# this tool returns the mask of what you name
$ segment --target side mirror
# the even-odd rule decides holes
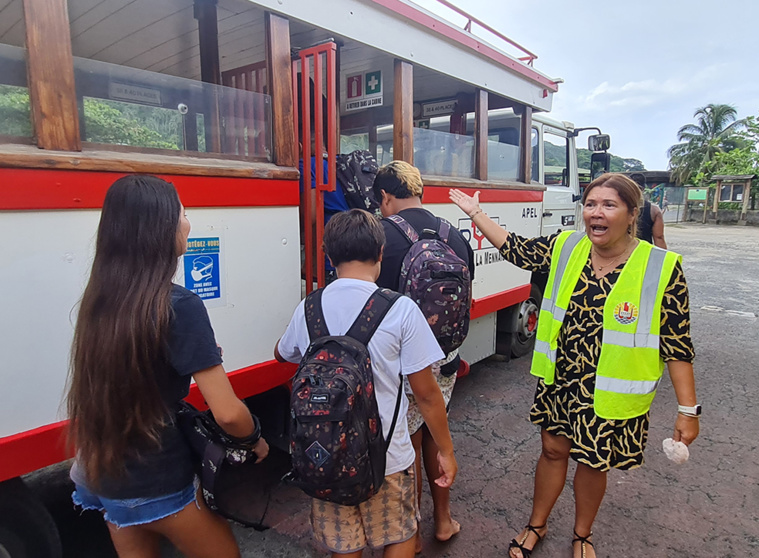
[[[611,155],[606,152],[601,153],[592,153],[591,155],[590,166],[591,182],[603,174],[609,172],[611,159]]]
[[[606,151],[610,149],[610,136],[607,134],[597,134],[589,136],[588,141],[588,149],[592,152],[601,152]]]

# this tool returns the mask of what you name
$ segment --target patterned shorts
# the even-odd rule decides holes
[[[357,506],[345,506],[319,500],[313,498],[311,520],[315,539],[332,552],[339,553],[351,553],[369,546],[376,549],[389,545],[403,542],[414,536],[417,530],[418,514],[413,466],[408,469],[385,477],[383,485],[375,496]]]
[[[404,377],[404,386],[409,403],[407,415],[409,434],[413,434],[417,432],[425,422],[418,408],[412,391],[409,386],[408,379]],[[455,373],[449,376],[445,376],[440,373],[440,369],[442,361],[438,361],[432,365],[432,372],[441,390],[446,408],[447,409],[449,404],[456,380],[457,376]]]

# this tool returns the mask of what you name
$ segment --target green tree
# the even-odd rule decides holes
[[[706,164],[703,169],[696,174],[694,178],[694,182],[703,183],[709,182],[712,176],[719,175],[749,175],[753,174],[759,176],[759,153],[754,146],[749,146],[734,149],[728,152],[717,153],[712,161]],[[755,198],[756,194],[759,192],[759,180],[753,179],[751,185],[751,196]]]
[[[646,169],[642,161],[634,158],[624,158],[611,154],[610,171],[613,172],[624,172],[645,171]],[[591,152],[586,149],[582,148],[577,150],[578,168],[583,169],[590,169],[590,164]]]
[[[89,98],[84,98],[84,113],[86,136],[85,140],[89,142],[171,149],[179,149],[176,127],[166,126],[173,129],[173,133],[160,133],[155,129],[158,122],[145,117],[128,104]],[[144,107],[150,110],[157,112],[151,107]]]
[[[33,135],[31,122],[29,94],[26,88],[6,85],[0,85],[0,135],[4,135],[26,137],[30,137]]]
[[[745,128],[745,120],[736,120],[737,114],[736,108],[727,104],[709,104],[694,111],[695,124],[687,124],[678,130],[678,144],[673,145],[668,151],[670,161],[669,165],[674,177],[679,185],[687,182],[706,171],[710,162],[714,160],[716,154],[724,153],[736,148],[748,146],[745,138],[738,133]]]

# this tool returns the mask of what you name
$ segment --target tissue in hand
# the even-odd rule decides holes
[[[663,440],[662,444],[663,450],[668,459],[669,459],[677,464],[681,464],[687,461],[689,457],[689,451],[687,445],[679,441],[674,441],[671,437]]]

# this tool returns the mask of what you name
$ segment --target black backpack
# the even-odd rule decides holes
[[[381,214],[379,210],[379,202],[375,197],[372,187],[379,167],[375,157],[367,150],[357,150],[347,154],[338,154],[337,159],[337,178],[341,185],[347,203],[350,208],[359,208],[370,212],[381,218]]]
[[[235,506],[230,503],[231,494],[227,483],[223,482],[231,473],[230,468],[236,468],[246,464],[255,464],[257,457],[252,448],[262,435],[258,418],[252,414],[255,428],[253,434],[244,439],[235,438],[225,432],[216,422],[210,410],[200,411],[186,401],[179,401],[176,414],[176,424],[187,440],[196,458],[196,467],[201,483],[202,495],[209,508],[225,517],[246,525],[253,525],[233,510]]]
[[[292,381],[290,439],[292,470],[286,478],[310,496],[343,505],[356,505],[369,499],[380,489],[385,475],[386,455],[399,412],[403,382],[400,383],[394,414],[387,441],[385,441],[377,403],[370,355],[367,345],[386,313],[401,295],[387,289],[377,289],[367,301],[361,313],[344,336],[331,336],[326,327],[321,302],[323,289],[318,289],[305,299],[305,311],[310,343]]]
[[[447,243],[452,225],[444,219],[438,217],[438,230],[425,229],[420,235],[409,222],[396,213],[388,218],[412,244],[402,262],[399,278],[398,289],[401,293],[408,296],[419,306],[428,322],[441,348],[447,355],[462,344],[469,331],[471,281],[469,267]]]

